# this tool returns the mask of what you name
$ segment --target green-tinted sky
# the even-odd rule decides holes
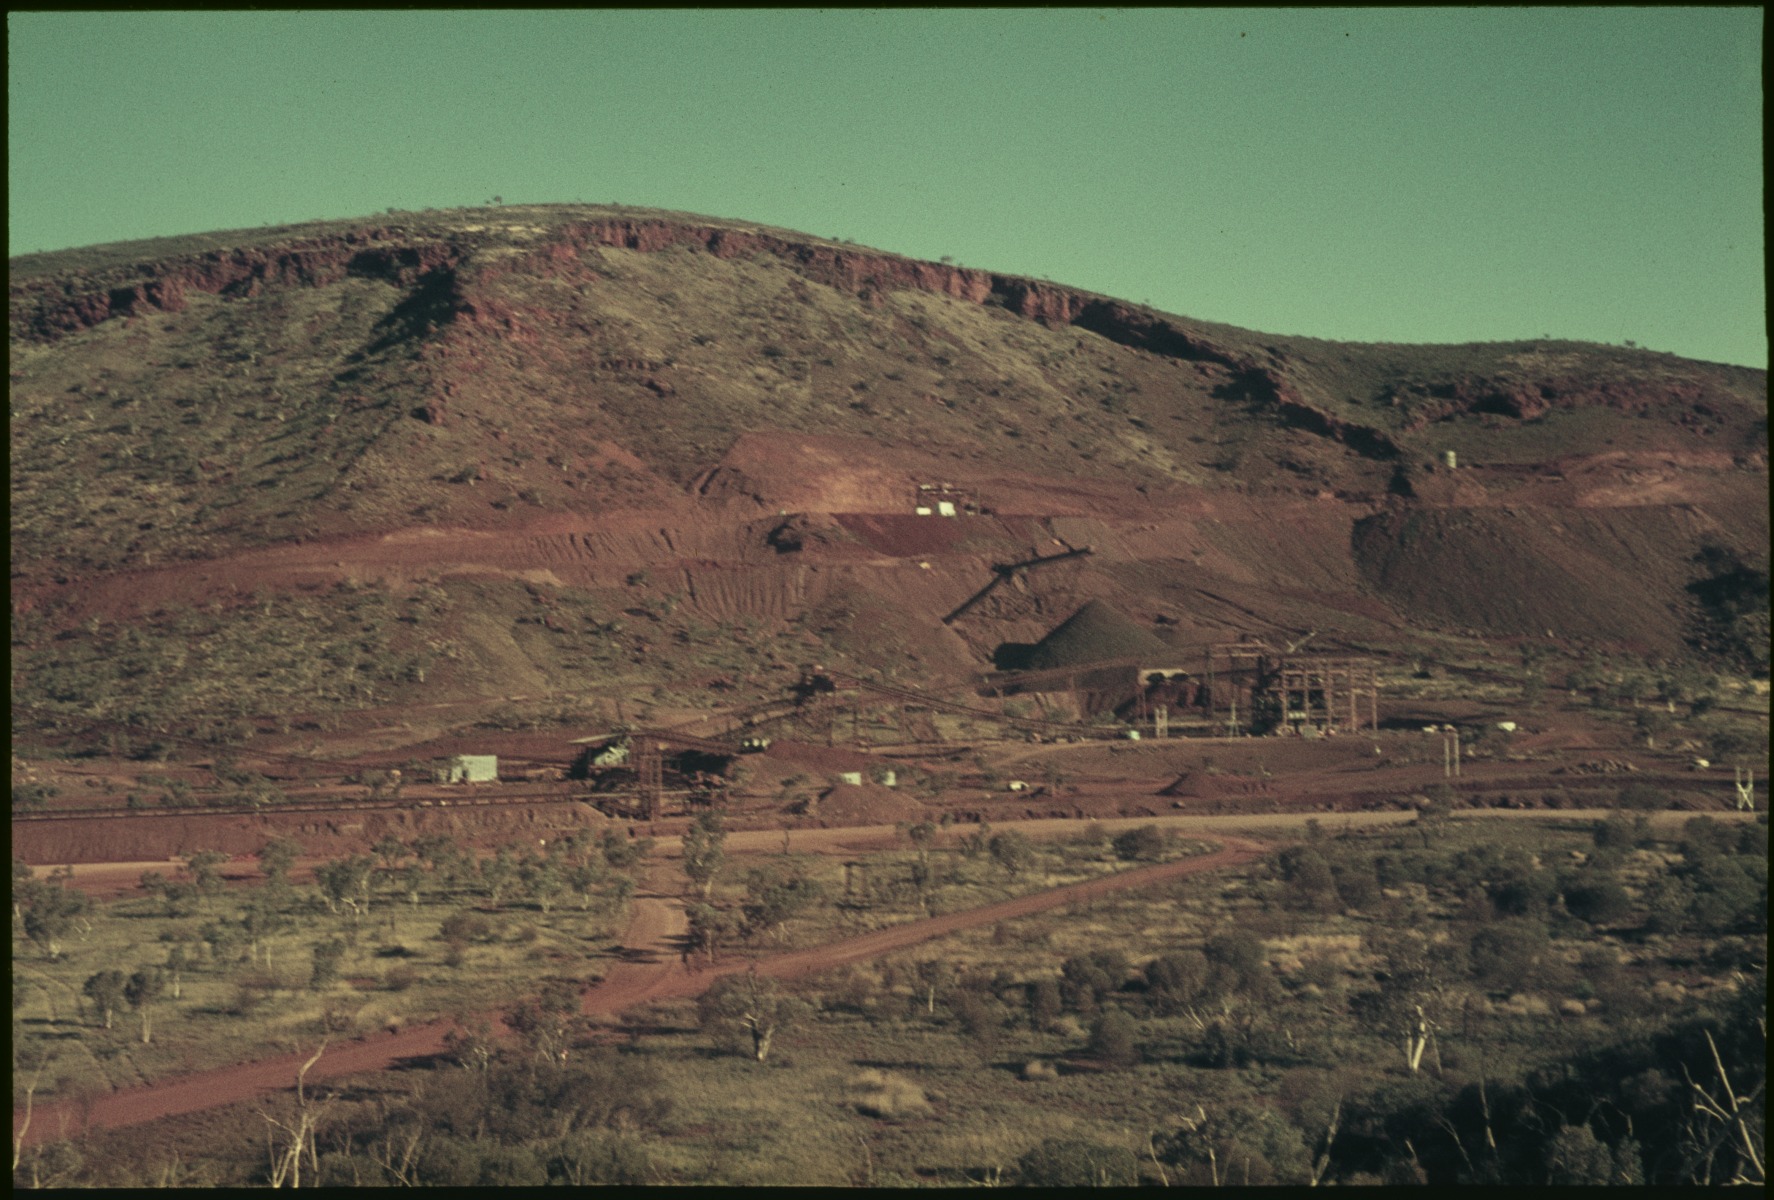
[[[9,15],[10,253],[486,200],[619,202],[752,220],[918,256],[1049,278],[1196,317],[1270,331],[1350,340],[1465,341],[1551,336],[1641,344],[1694,357],[1766,366],[1760,9],[1025,10],[156,13]]]

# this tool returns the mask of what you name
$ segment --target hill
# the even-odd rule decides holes
[[[11,262],[14,700],[32,711],[229,739],[375,709],[391,722],[586,719],[705,708],[776,693],[798,663],[816,659],[911,683],[985,670],[997,645],[1035,640],[1088,601],[1111,603],[1143,631],[1163,616],[1177,638],[1320,629],[1320,642],[1393,649],[1441,632],[1619,646],[1655,657],[1721,652],[1715,581],[1767,569],[1766,373],[1631,349],[1553,341],[1454,346],[1352,345],[1242,331],[1036,280],[895,256],[831,239],[686,214],[568,205],[415,213],[34,255]],[[1033,571],[947,627],[940,618],[989,579],[992,566],[1087,543],[1092,557]],[[983,511],[950,519],[912,515],[919,485],[948,484]]]

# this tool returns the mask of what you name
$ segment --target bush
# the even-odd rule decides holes
[[[1155,825],[1145,825],[1123,832],[1114,838],[1112,844],[1116,857],[1124,861],[1158,861],[1163,855],[1165,847],[1164,836]]]
[[[1626,892],[1613,876],[1591,872],[1565,888],[1564,901],[1567,910],[1574,916],[1592,925],[1614,924],[1624,918],[1630,910],[1631,904]]]
[[[1115,1069],[1126,1069],[1140,1060],[1140,1051],[1135,1040],[1138,1028],[1133,1018],[1120,1008],[1108,1008],[1103,1011],[1092,1025],[1087,1053]]]
[[[1541,922],[1529,920],[1509,920],[1482,927],[1472,937],[1470,947],[1470,968],[1475,979],[1498,989],[1515,989],[1536,979],[1536,968],[1544,962],[1549,948],[1547,931]]]
[[[637,1186],[654,1182],[657,1170],[649,1150],[637,1137],[619,1132],[596,1130],[583,1130],[559,1139],[546,1152],[545,1161],[548,1180],[551,1184],[570,1186],[606,1185]]]
[[[1132,1150],[1079,1139],[1049,1138],[1020,1157],[1017,1163],[1017,1173],[1021,1183],[1028,1187],[1073,1188],[1108,1186],[1129,1186],[1138,1184],[1138,1160]]]
[[[484,915],[467,910],[460,910],[447,918],[440,924],[440,936],[448,943],[483,942],[492,942],[497,936],[492,922]]]
[[[1074,1011],[1087,1014],[1094,1011],[1103,997],[1120,989],[1126,980],[1130,964],[1119,950],[1103,950],[1068,958],[1062,965],[1062,977],[1058,987],[1065,1006]]]

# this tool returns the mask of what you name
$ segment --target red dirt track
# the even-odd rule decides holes
[[[788,979],[880,956],[949,934],[1156,883],[1249,862],[1265,851],[1259,842],[1221,836],[1222,848],[1214,853],[1133,870],[940,917],[911,922],[810,949],[787,952],[756,960],[758,973]],[[98,1128],[116,1128],[252,1100],[293,1088],[297,1071],[313,1050],[303,1050],[272,1058],[220,1068],[86,1100],[46,1104],[36,1107],[23,1143],[31,1146]],[[583,1012],[606,1020],[644,1001],[697,996],[721,976],[750,968],[748,960],[734,960],[691,972],[680,958],[686,918],[678,898],[652,890],[637,893],[632,922],[624,935],[622,956],[606,977],[583,995]],[[330,1046],[307,1074],[307,1084],[381,1070],[441,1053],[451,1021],[438,1022]],[[23,1121],[23,1112],[14,1112],[15,1133]]]

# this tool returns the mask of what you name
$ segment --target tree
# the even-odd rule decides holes
[[[165,989],[165,974],[159,967],[146,967],[133,972],[125,986],[125,997],[130,1006],[137,1011],[141,1021],[141,1042],[145,1045],[151,1043],[151,1019],[153,1007]]]
[[[36,885],[34,872],[31,866],[15,856],[12,860],[12,900],[14,921],[22,920],[24,904]]]
[[[516,880],[518,872],[516,861],[509,846],[501,846],[493,857],[480,861],[479,871],[482,888],[493,903],[498,905],[505,890]]]
[[[566,1063],[572,1039],[583,1023],[580,1017],[580,989],[571,981],[557,980],[547,984],[539,996],[521,1002],[506,1013],[506,1021],[538,1060],[545,1063]]]
[[[906,831],[908,838],[916,849],[921,863],[928,865],[928,855],[937,835],[937,825],[927,820],[915,823],[909,826]]]
[[[192,884],[167,879],[160,871],[149,870],[142,873],[139,880],[139,888],[150,895],[158,896],[164,905],[166,915],[174,918],[190,916],[196,911],[196,890]]]
[[[1336,881],[1329,864],[1317,849],[1308,846],[1286,848],[1277,858],[1285,884],[1285,899],[1288,907],[1313,912],[1326,912],[1335,909],[1338,903]]]
[[[127,978],[121,971],[109,969],[90,976],[83,985],[83,993],[93,1000],[100,1012],[105,1030],[111,1028],[115,1012],[126,1003]]]
[[[551,912],[553,903],[567,885],[559,864],[553,856],[539,858],[527,857],[520,867],[520,880],[526,892],[538,905],[543,913]]]
[[[1162,832],[1154,825],[1144,825],[1121,833],[1114,838],[1112,844],[1116,857],[1124,861],[1157,861],[1163,856],[1165,844]]]
[[[1062,963],[1059,988],[1067,1007],[1078,1013],[1087,1014],[1093,1013],[1104,997],[1119,990],[1125,982],[1129,971],[1129,962],[1119,950],[1099,950],[1086,955],[1071,956]]]
[[[1025,835],[1015,829],[993,836],[988,845],[990,855],[1011,879],[1017,878],[1034,865],[1036,858],[1035,848]]]
[[[26,936],[50,958],[59,957],[62,942],[82,921],[90,905],[85,895],[67,888],[66,883],[70,875],[58,871],[51,874],[48,881],[33,880],[22,897],[23,925]]]
[[[1027,990],[1029,1020],[1031,1027],[1039,1031],[1048,1028],[1062,1013],[1062,1001],[1058,982],[1050,977],[1043,977],[1028,985]]]
[[[367,906],[373,861],[367,856],[355,855],[344,859],[325,862],[315,869],[315,878],[330,912],[338,913],[342,904],[356,916]]]
[[[1017,1162],[1017,1176],[1024,1186],[1058,1188],[1133,1186],[1138,1184],[1138,1158],[1131,1149],[1073,1138],[1048,1138],[1021,1156]]]
[[[948,959],[936,958],[920,960],[915,964],[914,975],[924,994],[925,1006],[927,1015],[934,1015],[938,990],[945,989],[953,982],[956,973],[953,965]]]
[[[347,950],[346,942],[336,938],[315,944],[312,949],[313,963],[309,988],[319,991],[337,980],[343,958]]]
[[[1546,1182],[1554,1186],[1591,1185],[1623,1185],[1642,1184],[1644,1180],[1637,1145],[1631,1138],[1625,1138],[1618,1147],[1611,1148],[1597,1138],[1587,1125],[1561,1127],[1546,1144]]]
[[[270,939],[277,933],[289,928],[290,920],[267,903],[261,900],[249,904],[242,912],[239,921],[240,928],[247,941],[251,958],[256,962],[262,947],[267,968],[271,966],[271,948]]]
[[[747,883],[748,895],[744,910],[747,927],[753,934],[767,932],[780,936],[787,920],[824,899],[824,889],[797,868],[769,867],[750,872]]]
[[[1183,1183],[1221,1185],[1305,1184],[1311,1181],[1310,1156],[1301,1133],[1268,1107],[1226,1104],[1209,1113],[1203,1106],[1174,1133],[1157,1141],[1157,1151],[1162,1160],[1185,1167]]]
[[[605,828],[600,839],[600,850],[607,865],[614,869],[621,870],[636,864],[644,858],[651,847],[651,839],[634,839],[613,828]]]
[[[177,1000],[182,998],[182,975],[193,966],[184,944],[175,944],[168,950],[168,958],[164,968],[168,977],[168,982],[172,997]]]
[[[277,837],[267,842],[256,854],[268,885],[287,882],[289,871],[302,851],[301,843],[286,837]]]
[[[803,1017],[807,1008],[804,1002],[786,993],[774,979],[760,976],[754,970],[742,975],[725,976],[698,999],[698,1012],[703,1031],[740,1048],[758,1062],[765,1062],[777,1035]]]
[[[718,813],[710,811],[697,815],[682,840],[682,861],[684,873],[698,888],[705,900],[710,896],[714,882],[724,862],[724,845],[726,836],[723,821]]]
[[[184,861],[184,868],[207,910],[209,901],[220,895],[225,887],[219,868],[230,859],[226,854],[213,850],[203,850],[189,856]]]
[[[1140,1052],[1136,1042],[1137,1026],[1133,1018],[1119,1007],[1107,1007],[1099,1014],[1092,1025],[1086,1052],[1114,1069],[1123,1069],[1139,1062]]]
[[[715,962],[718,949],[739,934],[741,922],[738,915],[707,904],[695,904],[688,907],[689,935],[690,946],[704,954],[710,963]]]
[[[982,1057],[989,1057],[996,1046],[1008,1015],[1003,1005],[987,993],[975,987],[963,987],[956,990],[949,999],[949,1007],[962,1031]]]
[[[1573,915],[1591,925],[1611,925],[1623,919],[1631,909],[1631,902],[1623,887],[1611,872],[1587,871],[1564,887],[1563,897],[1566,909]]]
[[[1540,921],[1519,919],[1498,922],[1481,927],[1472,936],[1469,953],[1472,975],[1479,981],[1493,987],[1515,989],[1524,981],[1536,979],[1537,970],[1548,956],[1550,948],[1546,927]]]

